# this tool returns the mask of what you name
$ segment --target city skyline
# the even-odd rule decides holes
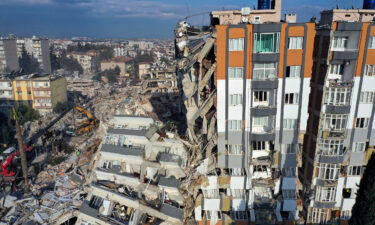
[[[55,0],[0,0],[0,35],[5,36],[12,34],[19,36],[29,36],[34,35],[52,38],[67,38],[81,36],[96,38],[173,38],[173,30],[177,22],[189,15],[201,14],[193,18],[192,22],[199,25],[208,24],[209,12],[213,10],[232,9],[238,9],[242,7],[252,7],[256,5],[256,0],[238,0],[234,1],[216,0],[207,0],[203,5],[197,0],[186,0],[179,3],[169,0],[142,1],[130,0],[125,1],[109,0],[71,0],[67,1]],[[315,1],[313,5],[309,0],[283,0],[283,13],[297,13],[299,21],[303,22],[315,15],[318,19],[320,10],[335,8],[337,5],[342,8],[348,8],[352,7],[357,8],[361,7],[361,2],[353,0],[331,0],[327,1],[319,0]]]

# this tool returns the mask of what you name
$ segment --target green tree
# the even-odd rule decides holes
[[[108,69],[103,71],[102,74],[103,75],[107,77],[109,82],[111,83],[115,83],[119,80],[118,79],[120,73],[120,69],[117,65],[114,69]]]
[[[30,106],[26,105],[20,105],[16,107],[16,112],[18,115],[19,120],[21,125],[22,125],[29,121],[33,121],[36,120],[40,118],[39,112],[34,109]]]
[[[23,46],[21,56],[19,59],[19,64],[21,69],[23,69],[23,73],[28,74],[41,72],[40,66],[37,60],[33,56],[28,53],[24,47]]]
[[[80,75],[81,74],[83,73],[83,69],[82,67],[77,60],[72,57],[67,57],[65,53],[65,51],[62,55],[60,60],[61,68],[63,68],[68,71],[72,72],[75,71],[79,71]]]
[[[375,174],[375,156],[374,152],[368,162],[367,167],[361,180],[357,194],[355,205],[353,207],[352,212],[352,216],[349,222],[350,225],[375,225],[375,178],[374,180]]]
[[[54,47],[52,46],[50,47],[50,51],[51,67],[52,71],[54,71],[61,68],[60,59],[61,58],[59,58],[53,53],[54,49]]]
[[[8,117],[6,113],[0,112],[0,134],[1,132],[0,139],[0,143],[3,145],[7,145],[11,143],[15,134],[15,130],[10,118]]]

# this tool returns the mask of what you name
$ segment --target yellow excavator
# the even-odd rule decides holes
[[[92,113],[85,109],[79,106],[75,106],[75,110],[83,114],[87,117],[87,120],[82,122],[81,125],[78,126],[75,133],[78,135],[80,135],[91,132],[91,131],[99,126],[99,122],[100,122]]]

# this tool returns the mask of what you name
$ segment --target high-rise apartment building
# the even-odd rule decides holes
[[[177,71],[183,100],[182,108],[186,115],[186,133],[192,144],[192,161],[199,161],[197,172],[200,176],[195,186],[194,220],[201,224],[287,224],[295,222],[311,224],[330,223],[345,223],[350,218],[360,180],[368,160],[374,150],[375,135],[373,131],[375,106],[374,99],[375,50],[375,27],[373,23],[375,10],[370,8],[351,10],[336,9],[322,12],[321,22],[296,23],[296,14],[287,14],[285,21],[280,21],[281,1],[260,1],[258,10],[243,9],[230,11],[216,11],[211,13],[211,28],[192,27],[187,22],[180,22],[176,30],[176,56],[178,63]]]
[[[67,83],[65,77],[57,76],[49,76],[27,75],[15,77],[5,76],[0,76],[0,110],[6,110],[13,107],[17,104],[25,104],[31,106],[41,114],[52,112],[58,102],[63,103],[67,102]]]
[[[302,215],[306,218],[308,223],[320,224],[340,221],[343,225],[351,216],[351,211],[354,204],[359,183],[375,143],[374,121],[375,65],[375,26],[373,22],[375,10],[371,9],[357,10],[346,10],[337,9],[322,12],[321,20],[318,26],[315,45],[313,75],[311,85],[312,89],[309,101],[309,121],[302,156],[303,166],[299,175],[304,188],[301,194],[305,200]]]
[[[46,73],[51,73],[51,65],[49,47],[49,40],[45,38],[38,38],[34,36],[30,38],[17,39],[17,54],[19,58],[22,54],[22,49],[25,48],[25,50],[37,60],[39,64],[42,71]]]
[[[16,41],[15,39],[7,38],[1,38],[0,41],[0,73],[5,73],[19,70],[19,66],[16,48]]]

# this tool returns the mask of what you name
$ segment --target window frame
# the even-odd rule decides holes
[[[244,51],[244,38],[230,38],[228,44],[229,42],[228,50],[231,51]]]
[[[288,49],[292,50],[296,50],[304,48],[303,47],[304,37],[289,37],[288,40]]]
[[[299,93],[285,93],[284,98],[284,104],[290,105],[294,105],[299,104]]]

